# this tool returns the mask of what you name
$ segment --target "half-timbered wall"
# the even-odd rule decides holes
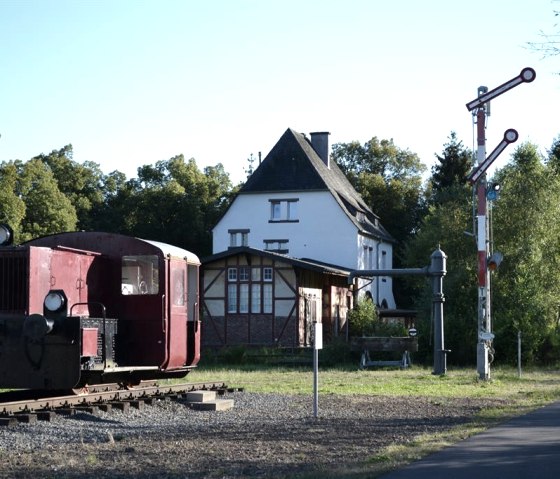
[[[203,321],[202,340],[204,345],[219,346],[241,344],[295,346],[299,345],[297,325],[297,299],[296,276],[294,269],[291,265],[254,255],[250,256],[239,254],[205,265],[203,275],[204,296],[203,301]]]

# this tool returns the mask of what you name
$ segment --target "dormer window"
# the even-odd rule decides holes
[[[298,199],[269,199],[270,205],[270,218],[269,222],[299,222],[298,213]]]

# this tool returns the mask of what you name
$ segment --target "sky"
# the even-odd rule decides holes
[[[137,176],[137,168],[182,154],[187,159],[194,158],[200,169],[221,163],[234,184],[245,180],[249,157],[266,156],[288,127],[302,133],[330,131],[330,144],[391,138],[397,147],[417,154],[429,170],[453,131],[468,148],[476,148],[472,116],[465,105],[476,98],[479,85],[495,88],[520,74],[524,67],[533,67],[537,75],[534,82],[522,84],[492,100],[486,133],[488,154],[500,143],[506,129],[516,128],[520,139],[501,154],[491,168],[502,167],[519,144],[530,140],[545,154],[560,133],[557,121],[560,102],[560,57],[546,57],[528,45],[558,31],[554,11],[560,9],[559,0],[423,0],[67,0],[0,0],[0,161],[25,160],[72,144],[75,162],[95,161],[106,174],[118,169],[130,178]]]

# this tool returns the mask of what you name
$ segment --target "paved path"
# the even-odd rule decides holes
[[[553,479],[560,478],[560,401],[523,416],[514,419],[500,426],[493,428],[415,462],[400,470],[381,476],[381,479],[531,479]]]

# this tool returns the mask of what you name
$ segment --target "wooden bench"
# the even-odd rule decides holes
[[[408,368],[411,364],[410,352],[418,352],[418,337],[351,337],[351,351],[362,352],[360,360],[360,368],[375,367],[395,367]],[[403,354],[400,360],[372,360],[369,352],[395,352]]]

